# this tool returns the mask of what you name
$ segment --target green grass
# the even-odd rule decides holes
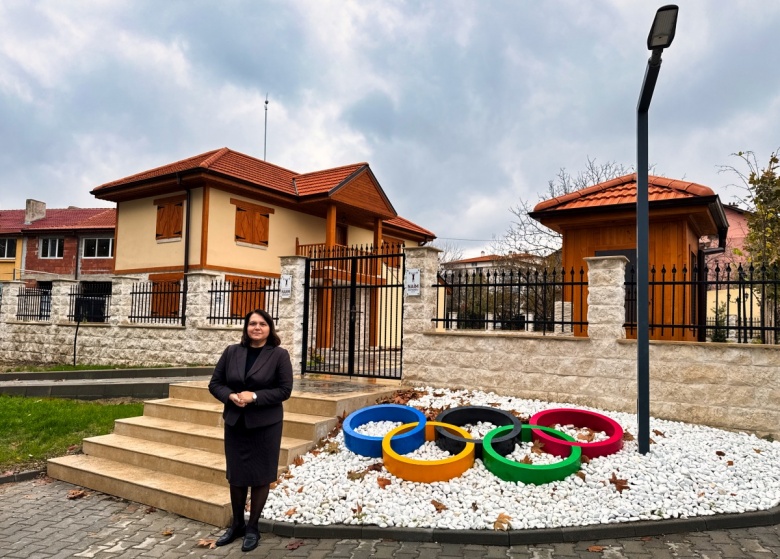
[[[0,395],[0,472],[15,471],[41,466],[49,458],[64,455],[79,448],[83,438],[110,433],[115,419],[143,415],[143,402],[85,401],[62,399],[36,398]]]
[[[32,372],[65,371],[98,370],[132,369],[139,368],[161,368],[170,367],[170,365],[148,366],[140,367],[116,365],[91,365],[87,364],[74,366],[72,365],[59,364],[57,365],[42,365],[38,366],[32,365],[23,365],[10,367],[3,369],[6,372]]]

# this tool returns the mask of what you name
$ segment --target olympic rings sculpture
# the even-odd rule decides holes
[[[522,424],[512,413],[492,407],[464,406],[448,409],[439,414],[435,421],[428,421],[422,412],[410,406],[395,404],[381,404],[358,409],[347,417],[343,424],[345,446],[354,453],[370,457],[382,457],[387,470],[397,477],[410,481],[429,483],[448,480],[461,475],[472,466],[475,458],[481,458],[486,468],[498,477],[506,481],[540,484],[561,480],[578,470],[581,463],[581,456],[596,457],[611,454],[621,449],[623,430],[617,422],[601,414],[574,408],[561,408],[539,412],[531,417],[529,424]],[[521,463],[505,458],[519,442],[541,441],[545,452],[559,456],[563,459],[553,464],[538,465]],[[578,441],[566,434],[548,425],[571,424],[607,433],[608,440],[590,443]],[[404,456],[421,446],[425,441],[435,441],[438,446],[453,455],[441,460],[418,460]],[[403,423],[382,437],[363,435],[356,431],[361,425],[379,421],[390,421]],[[487,433],[482,440],[473,438],[462,426],[479,422],[488,422],[499,426]]]

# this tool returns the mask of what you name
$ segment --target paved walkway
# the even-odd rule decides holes
[[[751,558],[771,559],[780,557],[780,524],[775,526],[623,539],[603,539],[573,543],[540,544],[514,547],[342,539],[307,539],[287,538],[264,534],[259,547],[251,553],[241,553],[239,541],[225,547],[212,549],[198,545],[203,540],[215,539],[222,531],[212,526],[89,490],[81,498],[69,499],[69,492],[82,489],[70,484],[45,478],[0,485],[0,557],[32,559],[43,558],[123,558],[240,557],[277,558],[290,557],[363,559],[368,557],[410,559],[502,557],[544,559],[584,558],[593,559],[635,559],[698,558],[702,559]]]

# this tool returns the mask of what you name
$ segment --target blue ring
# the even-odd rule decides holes
[[[382,457],[382,437],[363,435],[355,432],[356,428],[369,422],[388,421],[399,422],[403,424],[416,422],[417,426],[404,433],[393,438],[391,444],[393,450],[399,454],[406,454],[419,448],[425,441],[425,425],[428,418],[419,410],[410,406],[395,404],[380,404],[359,409],[350,414],[343,423],[343,430],[345,445],[349,450],[357,454],[369,457]]]

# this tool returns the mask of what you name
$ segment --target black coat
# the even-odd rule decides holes
[[[289,353],[283,348],[266,344],[249,371],[245,375],[247,349],[239,344],[234,344],[226,348],[215,367],[209,386],[210,393],[224,404],[223,419],[227,425],[233,426],[243,413],[246,428],[255,428],[276,423],[283,420],[283,409],[282,402],[290,397],[293,386],[292,367]],[[229,400],[230,394],[252,390],[257,396],[256,402],[241,409]]]

